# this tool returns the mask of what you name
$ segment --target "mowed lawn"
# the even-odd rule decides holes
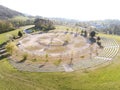
[[[35,26],[33,25],[29,25],[27,26],[23,26],[15,30],[8,32],[7,32],[0,34],[0,44],[4,42],[9,39],[10,36],[15,35],[15,37],[18,33],[18,31],[22,31],[22,30]]]
[[[82,71],[76,71],[67,73],[65,72],[45,73],[37,73],[25,72],[19,71],[13,68],[9,63],[7,59],[0,60],[0,90],[120,90],[120,51],[117,56],[116,56],[111,64],[107,66],[99,68],[95,70]],[[101,36],[104,36],[116,39],[119,43],[120,45],[120,38],[119,36],[115,36],[105,35],[102,34]],[[1,35],[5,36],[2,34],[0,34],[0,39],[1,37]],[[1,42],[1,38],[0,40]]]

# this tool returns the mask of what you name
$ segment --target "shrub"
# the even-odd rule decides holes
[[[22,60],[26,60],[28,56],[29,55],[25,53],[25,54],[22,55]]]
[[[22,58],[19,62],[18,60],[18,63],[21,63],[25,61],[25,59],[26,61],[28,56],[25,52],[22,56]]]
[[[53,64],[57,66],[59,66],[62,60],[61,59],[57,59],[59,60],[56,60]]]
[[[7,43],[6,48],[10,55],[11,54],[12,55],[14,50],[18,49],[17,48],[16,44],[13,42],[9,42],[11,43]]]
[[[48,62],[48,54],[46,54],[45,57],[46,61],[45,59],[45,62]]]
[[[35,58],[34,58],[30,61],[35,62],[38,60]]]
[[[85,58],[85,56],[80,56],[80,58]]]
[[[68,34],[66,35],[65,36],[65,41],[68,41],[68,43],[71,39],[70,35]]]
[[[66,29],[68,33],[69,29],[69,28]]]

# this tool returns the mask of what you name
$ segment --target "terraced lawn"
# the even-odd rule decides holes
[[[1,60],[0,61],[0,90],[120,90],[120,55],[120,51],[117,56],[116,56],[111,64],[107,66],[99,68],[99,69],[88,71],[89,70],[77,71],[66,73],[67,72],[51,73],[37,73],[25,72],[19,71],[15,69],[11,66],[6,58]],[[104,36],[116,39],[119,43],[120,45],[120,37],[118,36],[112,36],[112,37],[109,35],[101,35]],[[0,42],[3,42],[4,38],[4,34],[0,34]]]

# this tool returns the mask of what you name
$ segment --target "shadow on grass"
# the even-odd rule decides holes
[[[19,63],[23,63],[28,59],[23,59],[21,60],[16,62]]]
[[[41,68],[45,66],[48,61],[45,61],[44,64],[40,65],[39,68]]]

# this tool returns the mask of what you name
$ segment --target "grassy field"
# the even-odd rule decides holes
[[[56,28],[56,30],[59,30],[68,31],[66,30],[70,31],[74,31],[79,30],[77,31],[81,30],[77,27],[64,26],[57,25]]]
[[[29,26],[25,26],[21,27],[18,29],[8,32],[0,34],[0,45],[3,41],[4,42],[9,39],[9,36],[13,35],[17,35],[19,30],[20,31],[21,31],[28,28],[33,27],[33,25],[27,25]]]
[[[25,72],[19,71],[13,68],[9,63],[7,59],[0,60],[0,90],[120,90],[120,59],[119,61],[120,55],[120,51],[117,56],[114,59],[112,63],[113,64],[107,65],[109,66],[102,67],[98,69],[85,72],[77,71],[72,72],[68,73],[64,72],[48,73],[37,73]],[[101,34],[101,36],[109,37],[112,38],[116,39],[119,43],[120,45],[120,37],[118,36],[113,36]],[[4,38],[3,39],[5,32],[4,34],[0,34],[0,41],[2,42]]]
[[[17,17],[13,17],[12,20],[16,20],[25,21],[29,19],[28,17],[22,16],[15,16]]]

